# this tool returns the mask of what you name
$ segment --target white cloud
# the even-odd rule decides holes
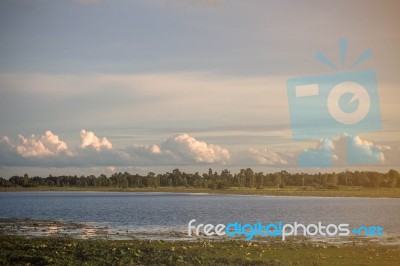
[[[375,145],[373,142],[366,140],[361,139],[359,136],[347,136],[347,161],[351,164],[385,164],[385,157],[382,149],[387,149],[386,146]],[[346,138],[346,136],[342,136],[339,138]]]
[[[184,160],[189,160],[200,163],[220,163],[224,164],[228,162],[230,158],[230,154],[228,150],[217,145],[209,144],[202,141],[199,141],[192,137],[187,134],[181,134],[170,137],[163,142],[161,146],[162,150],[168,150],[178,157],[182,158]]]
[[[30,138],[26,139],[24,136],[20,135],[19,134],[18,138],[20,142],[20,145],[17,145],[16,148],[17,152],[23,157],[41,157],[48,156],[52,154],[50,150],[45,147],[41,140],[36,138],[33,134]]]
[[[17,140],[14,144],[6,135],[0,138],[0,166],[9,166],[64,167],[76,166],[80,167],[85,166],[95,166],[121,165],[125,165],[130,157],[125,152],[112,150],[112,144],[105,138],[98,139],[93,132],[82,130],[81,135],[82,144],[81,147],[72,151],[68,149],[67,144],[50,131],[46,131],[43,135],[39,136],[33,135],[26,137],[19,135]]]
[[[96,151],[100,151],[102,149],[112,149],[112,144],[108,140],[106,137],[104,137],[100,139],[91,131],[87,131],[83,129],[82,129],[80,134],[81,138],[81,146],[79,146],[83,149],[89,147],[90,147],[96,150]]]
[[[66,143],[60,140],[58,136],[54,134],[50,131],[46,131],[44,135],[42,137],[41,135],[41,140],[45,146],[56,153],[57,153],[68,150],[68,147]]]
[[[16,152],[23,157],[41,157],[54,156],[58,154],[63,153],[70,154],[66,143],[60,140],[58,136],[54,134],[50,131],[46,131],[44,135],[40,136],[31,135],[30,137],[26,138],[20,134],[18,137],[18,143],[15,147]],[[12,145],[7,136],[4,140]]]
[[[52,166],[56,167],[77,166],[82,166],[86,167],[95,166],[128,166],[185,164],[186,165],[207,163],[214,164],[227,164],[230,159],[230,154],[228,150],[217,145],[211,144],[197,140],[187,134],[174,135],[168,138],[159,145],[155,144],[151,145],[147,145],[135,144],[128,148],[120,150],[112,149],[112,144],[106,137],[98,138],[93,131],[82,130],[80,133],[81,141],[80,147],[72,152],[68,148],[67,144],[59,139],[59,137],[50,131],[45,132],[42,136],[31,135],[28,139],[20,134],[18,138],[18,144],[13,144],[7,136],[1,137],[0,148],[0,156],[1,160],[0,165],[5,166]]]
[[[225,164],[229,162],[230,158],[230,154],[228,150],[217,145],[211,144],[207,144],[206,142],[197,140],[187,134],[178,134],[170,137],[163,141],[160,146],[155,144],[151,145],[135,145],[127,149],[127,152],[133,157],[135,162],[139,162],[140,161],[145,163],[162,164],[187,163],[185,164],[194,163],[206,163],[217,164],[215,163]]]
[[[129,147],[120,149],[113,149],[111,142],[106,137],[98,138],[93,131],[80,131],[81,145],[73,150],[69,150],[67,144],[49,130],[39,136],[33,135],[26,137],[19,135],[15,143],[6,136],[0,137],[0,166],[25,166],[48,167],[110,167],[109,169],[128,167],[159,166],[168,165],[175,166],[182,165],[191,166],[209,164],[232,166],[260,166],[298,168],[298,160],[306,158],[311,164],[324,165],[332,158],[332,167],[340,167],[354,165],[399,165],[400,148],[392,149],[388,146],[375,144],[370,141],[362,139],[358,136],[343,135],[335,139],[321,139],[316,145],[316,149],[305,149],[307,157],[299,156],[305,151],[291,152],[279,152],[265,148],[261,149],[252,148],[235,152],[231,152],[227,149],[218,145],[199,140],[187,134],[172,135],[160,143],[147,145],[135,144]]]
[[[299,166],[305,168],[327,168],[332,166],[332,161],[338,157],[333,153],[334,147],[333,141],[330,139],[320,139],[317,144],[315,149],[307,149],[301,152],[297,155],[298,161]]]
[[[327,164],[330,159],[333,167],[334,166],[367,165],[372,164],[380,165],[385,163],[385,156],[384,151],[391,151],[390,147],[385,145],[377,145],[370,141],[361,139],[359,136],[351,136],[344,134],[339,137],[332,139],[321,139],[317,144],[315,149],[310,149],[306,150],[308,163],[307,164],[318,166],[322,166]]]

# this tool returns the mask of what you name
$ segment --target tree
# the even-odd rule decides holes
[[[119,183],[120,183],[120,187],[125,188],[127,188],[129,183],[128,182],[127,178],[125,177],[121,177],[121,179]]]
[[[1,177],[0,178],[0,187],[11,187],[13,185],[10,181],[5,179]]]
[[[388,178],[388,187],[396,187],[400,181],[400,176],[399,172],[393,169],[390,169],[387,174]]]
[[[255,187],[255,175],[252,169],[248,168],[247,168],[244,173],[245,177],[245,182],[247,187],[251,187],[249,188]]]
[[[328,176],[328,181],[329,185],[331,185],[336,186],[338,182],[338,178],[335,172],[332,173],[332,174]]]
[[[273,176],[273,185],[278,187],[280,186],[282,182],[282,178],[280,173],[275,173]]]
[[[370,180],[366,172],[362,172],[361,174],[360,172],[360,185],[364,186],[365,187],[369,187],[370,185]]]
[[[260,173],[257,173],[256,176],[256,188],[258,189],[262,189],[264,185],[263,183],[264,175],[261,171]]]
[[[208,173],[208,177],[211,178],[212,178],[213,172],[212,168],[209,168]]]
[[[239,173],[236,175],[238,184],[239,187],[243,187],[245,184],[245,169],[241,169]]]
[[[379,173],[373,172],[371,173],[369,173],[369,179],[370,183],[369,181],[370,186],[375,188],[378,187],[381,182],[381,179]]]

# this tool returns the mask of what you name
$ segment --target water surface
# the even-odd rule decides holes
[[[324,224],[331,224],[348,223],[352,227],[364,225],[379,225],[383,227],[385,233],[400,233],[400,199],[386,198],[315,197],[279,196],[252,196],[230,195],[174,193],[134,192],[7,192],[0,194],[0,217],[25,218],[44,220],[55,220],[101,224],[111,228],[121,228],[137,232],[156,229],[175,230],[185,230],[189,221],[195,218],[197,223],[227,224],[236,221],[243,223],[254,223],[260,220],[264,223],[275,222],[292,223],[297,222],[306,224],[322,222]]]

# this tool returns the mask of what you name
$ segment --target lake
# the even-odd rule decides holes
[[[196,223],[228,224],[237,221],[241,223],[255,223],[259,221],[266,223],[275,222],[292,223],[297,222],[306,224],[315,223],[332,224],[348,223],[351,227],[364,225],[368,226],[379,225],[384,228],[384,234],[400,234],[400,199],[388,198],[313,197],[279,196],[253,196],[179,193],[126,192],[5,192],[0,194],[0,217],[19,218],[28,218],[42,220],[54,220],[87,223],[91,223],[109,228],[120,229],[136,232],[145,232],[155,230],[168,230],[185,231],[190,220],[196,219]]]

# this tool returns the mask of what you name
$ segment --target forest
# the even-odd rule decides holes
[[[109,176],[102,174],[98,176],[93,175],[85,176],[68,176],[64,175],[60,176],[54,176],[50,175],[46,177],[35,176],[31,177],[26,174],[22,176],[13,176],[8,179],[0,177],[0,187],[117,187],[115,188],[174,187],[204,188],[215,189],[225,189],[233,187],[243,187],[260,189],[267,187],[285,188],[287,186],[313,187],[317,189],[336,189],[342,186],[353,186],[371,188],[389,188],[400,187],[400,175],[397,170],[391,169],[387,173],[383,173],[368,171],[346,171],[338,173],[317,173],[313,174],[305,173],[291,173],[284,171],[272,173],[254,172],[251,168],[243,169],[236,173],[232,173],[225,169],[218,173],[210,168],[207,173],[200,174],[197,172],[193,174],[182,172],[178,169],[161,174],[157,174],[150,172],[146,175],[123,173],[115,173]]]

